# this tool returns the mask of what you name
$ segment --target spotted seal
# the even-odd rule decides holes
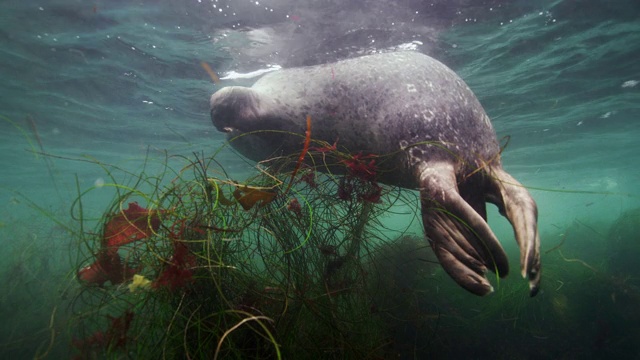
[[[231,145],[248,158],[258,161],[277,155],[299,153],[302,147],[300,137],[283,135],[283,131],[304,134],[306,129],[305,117],[309,114],[313,122],[313,138],[333,143],[339,138],[339,145],[354,153],[395,154],[392,160],[379,164],[380,182],[420,191],[421,211],[425,233],[444,270],[462,287],[477,295],[484,295],[494,291],[486,276],[487,268],[502,277],[509,273],[508,257],[486,221],[486,202],[493,203],[512,224],[520,250],[521,274],[529,280],[531,297],[538,293],[541,267],[536,203],[526,189],[503,169],[500,160],[500,147],[489,118],[474,94],[458,75],[437,60],[417,52],[405,51],[364,56],[328,64],[282,70],[265,75],[249,88],[236,86],[225,87],[214,93],[210,100],[210,115],[215,127],[235,139]]]

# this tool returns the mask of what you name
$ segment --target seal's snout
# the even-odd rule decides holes
[[[230,121],[230,117],[235,111],[232,105],[233,90],[232,87],[228,87],[219,90],[210,97],[210,114],[212,122],[218,131],[226,132],[225,128],[229,128],[228,123]]]
[[[243,128],[243,124],[253,120],[256,116],[256,110],[258,105],[256,96],[252,90],[248,88],[236,86],[232,86],[221,89],[212,95],[210,101],[210,114],[212,122],[218,131],[228,133]]]

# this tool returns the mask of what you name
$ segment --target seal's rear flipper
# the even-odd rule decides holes
[[[460,285],[467,290],[478,295],[486,295],[494,290],[485,276],[487,268],[495,272],[502,278],[508,274],[508,260],[502,247],[484,219],[475,209],[460,196],[452,163],[443,163],[426,163],[419,167],[419,177],[423,222],[426,234],[444,270]]]
[[[488,166],[487,173],[490,181],[487,200],[497,205],[502,215],[508,218],[514,229],[516,239],[520,249],[521,272],[523,277],[529,279],[530,295],[535,296],[539,290],[541,265],[540,260],[540,243],[537,225],[537,205],[527,190],[516,180],[499,166]]]

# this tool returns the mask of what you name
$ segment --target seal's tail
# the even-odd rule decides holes
[[[509,220],[514,229],[516,240],[520,248],[521,275],[529,280],[530,290],[530,295],[535,296],[539,289],[541,271],[540,252],[540,243],[537,225],[537,207],[535,202],[525,187],[524,187],[499,165],[491,165],[486,168],[490,189],[487,195],[487,200],[497,205],[501,214]]]
[[[466,201],[461,195],[456,180],[456,175],[452,164],[444,162],[424,164],[419,170],[419,175],[423,223],[426,234],[436,255],[444,269],[460,286],[477,295],[486,295],[494,290],[485,275],[487,268],[493,271],[501,277],[508,275],[508,261],[505,252],[486,222],[485,215],[485,200],[484,196],[469,197]],[[475,191],[484,191],[483,188]]]
[[[527,190],[497,164],[484,166],[482,175],[484,179],[471,185],[457,182],[453,164],[443,163],[427,163],[419,169],[419,176],[424,229],[435,253],[444,269],[459,285],[477,295],[486,295],[494,290],[485,275],[487,268],[504,278],[508,273],[508,261],[503,249],[486,222],[486,201],[492,202],[497,205],[502,215],[508,218],[513,227],[521,254],[521,270],[523,277],[528,278],[530,286],[530,295],[535,296],[539,290],[540,276],[540,243],[537,228],[537,205]]]

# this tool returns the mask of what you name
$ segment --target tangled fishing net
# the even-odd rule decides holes
[[[262,164],[254,176],[241,182],[232,180],[214,157],[182,157],[183,168],[158,176],[138,175],[133,185],[110,184],[118,194],[93,228],[82,215],[83,198],[91,189],[80,195],[72,210],[82,228],[76,278],[82,285],[73,302],[72,332],[74,353],[79,358],[109,357],[160,358],[294,358],[301,354],[311,358],[383,358],[394,352],[388,324],[389,298],[382,293],[394,290],[392,282],[403,276],[391,276],[390,269],[382,270],[395,255],[393,247],[425,248],[426,241],[396,241],[379,220],[394,204],[404,203],[415,209],[417,200],[394,188],[376,183],[376,155],[342,153],[329,144],[309,148],[308,139],[304,152]],[[327,169],[344,168],[343,175],[326,174]],[[315,167],[301,161],[306,156]]]

